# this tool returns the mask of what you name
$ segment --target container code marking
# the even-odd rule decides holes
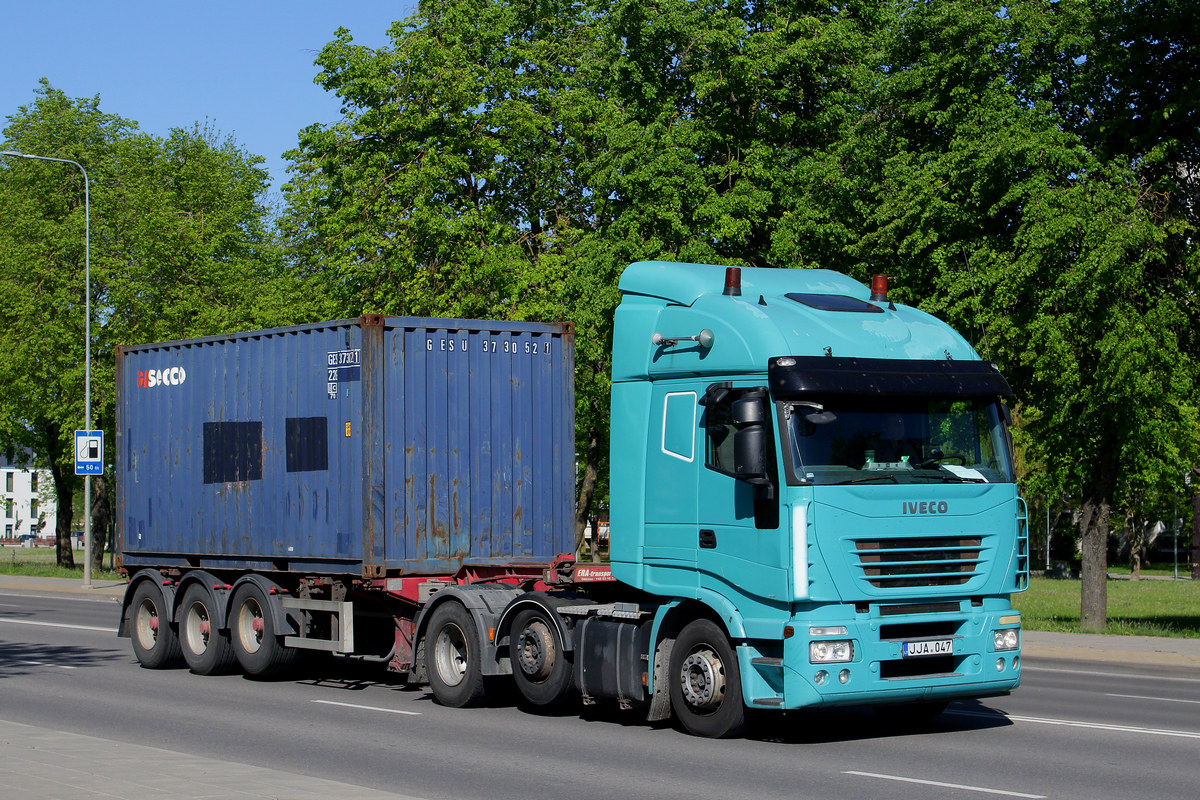
[[[478,345],[483,353],[489,354],[502,353],[514,355],[523,353],[529,355],[549,355],[551,351],[551,341],[538,342],[538,341],[506,339],[501,340],[491,339],[481,339]],[[457,352],[467,353],[468,349],[468,339],[447,337],[436,339],[431,337],[426,340],[426,351]]]
[[[361,381],[361,349],[352,349],[328,352],[326,369],[327,395],[330,400],[338,397],[341,383]]]

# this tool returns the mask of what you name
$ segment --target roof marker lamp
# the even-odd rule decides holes
[[[869,299],[873,302],[877,302],[884,303],[888,302],[888,279],[886,275],[878,274],[872,276],[871,285],[871,294]]]

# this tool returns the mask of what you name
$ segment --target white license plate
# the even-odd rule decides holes
[[[953,651],[953,639],[943,639],[941,640],[931,640],[908,642],[902,643],[902,656],[906,658],[945,655],[951,655]]]

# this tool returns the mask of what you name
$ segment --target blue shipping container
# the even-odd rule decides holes
[[[574,437],[573,330],[569,325],[404,318],[371,317],[118,349],[116,442],[118,542],[124,565],[283,570],[365,576],[454,573],[461,565],[546,561],[573,548]]]

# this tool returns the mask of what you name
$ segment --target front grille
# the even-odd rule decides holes
[[[882,589],[950,586],[963,585],[978,574],[982,560],[982,539],[978,537],[949,536],[945,537],[904,537],[884,539],[864,539],[855,542],[855,552],[862,575],[872,586]]]
[[[961,605],[957,602],[948,602],[946,603],[931,603],[896,605],[880,605],[879,610],[880,615],[885,617],[906,615],[925,614],[959,613]]]
[[[902,624],[886,624],[881,626],[879,635],[881,640],[888,641],[899,641],[924,638],[948,638],[958,635],[962,622],[957,620],[939,621]]]

